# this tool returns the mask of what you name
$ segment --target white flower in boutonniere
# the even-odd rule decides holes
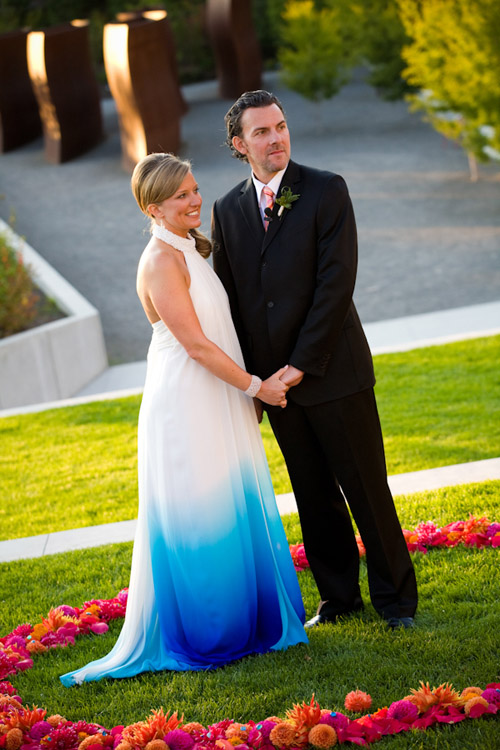
[[[285,209],[291,209],[293,202],[297,200],[300,196],[300,194],[293,194],[289,187],[281,187],[281,195],[276,200],[276,202],[280,207],[277,214],[280,219]]]

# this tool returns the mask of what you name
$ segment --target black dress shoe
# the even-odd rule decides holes
[[[392,630],[400,629],[401,628],[405,629],[409,629],[414,627],[414,617],[392,617],[387,620],[388,627]]]

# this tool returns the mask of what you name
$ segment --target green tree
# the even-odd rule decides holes
[[[402,74],[405,64],[402,55],[402,47],[410,41],[407,35],[399,14],[397,0],[359,0],[362,11],[362,37],[361,41],[363,56],[369,65],[369,83],[375,87],[385,99],[392,100],[400,99],[412,88]]]
[[[328,0],[330,2],[316,3],[312,0],[289,0],[285,7],[283,15],[284,24],[281,32],[282,44],[277,55],[281,66],[283,83],[309,100],[317,102],[333,97],[348,80],[350,71],[359,58],[359,40],[360,26],[356,8],[345,0]]]
[[[475,160],[487,161],[489,156],[500,149],[500,3],[496,0],[434,0],[428,3],[417,0],[398,0],[402,23],[411,42],[402,49],[407,66],[403,72],[406,80],[419,91],[409,97],[413,108],[423,111],[436,130],[457,141],[468,152],[472,179],[477,179]]]

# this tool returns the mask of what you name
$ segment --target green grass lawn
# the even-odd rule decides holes
[[[368,602],[365,562],[361,561],[361,584],[366,607],[363,613],[338,624],[311,631],[309,645],[300,645],[283,652],[249,657],[213,672],[144,674],[130,680],[106,680],[68,689],[61,686],[57,677],[109,652],[120,630],[121,621],[115,621],[106,635],[80,637],[74,646],[50,651],[35,657],[35,666],[12,680],[25,702],[47,708],[50,713],[60,713],[70,719],[85,718],[107,726],[138,721],[160,706],[206,725],[227,717],[240,721],[261,720],[270,715],[281,715],[296,702],[310,699],[313,692],[322,707],[341,711],[346,693],[357,688],[372,694],[374,710],[404,697],[423,680],[433,686],[450,681],[458,691],[469,685],[481,686],[499,679],[500,623],[500,579],[498,572],[500,550],[455,548],[413,555],[419,587],[420,601],[415,630],[389,632]],[[80,605],[91,597],[111,597],[128,584],[132,544],[121,544],[0,565],[1,595],[0,636],[22,622],[36,623],[52,607],[61,604]],[[396,500],[402,524],[409,529],[422,520],[432,519],[441,524],[473,515],[500,519],[500,482],[487,482],[410,495]],[[428,730],[382,739],[376,747],[397,749],[497,750],[500,733],[499,717],[489,717],[452,726],[437,726]],[[298,574],[308,616],[314,614],[318,594],[309,571]],[[300,541],[300,530],[296,514],[284,518],[289,542]]]
[[[135,518],[137,511],[137,466],[136,449],[137,419],[141,398],[137,397],[103,401],[0,419],[0,492],[2,499],[0,511],[0,539],[9,539]],[[500,456],[500,335],[374,358],[377,380],[376,390],[386,446],[388,471],[392,474]],[[291,491],[285,465],[269,426],[265,421],[262,431],[275,489],[279,493]]]

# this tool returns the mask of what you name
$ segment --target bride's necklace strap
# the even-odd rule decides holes
[[[196,240],[190,235],[185,238],[178,235],[165,228],[165,227],[158,224],[154,224],[152,234],[169,245],[182,252],[186,252],[196,250]]]

